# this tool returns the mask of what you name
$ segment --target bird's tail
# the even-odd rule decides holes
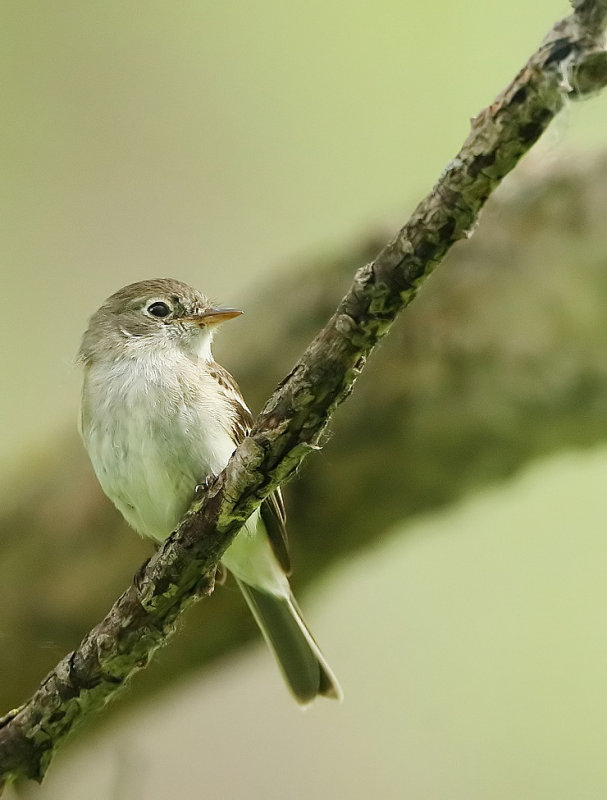
[[[305,705],[309,703],[318,695],[336,699],[342,699],[341,689],[333,673],[303,619],[300,611],[293,597],[285,597],[269,593],[252,586],[236,578],[239,586],[268,644],[274,653],[288,686],[299,703]]]

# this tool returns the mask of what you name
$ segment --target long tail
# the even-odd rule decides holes
[[[342,699],[341,688],[309,630],[293,597],[287,598],[265,592],[236,578],[239,586],[268,644],[274,653],[287,683],[297,701],[303,705],[308,704],[318,695],[336,699]]]

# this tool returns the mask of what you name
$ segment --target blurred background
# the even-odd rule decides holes
[[[607,103],[600,97],[568,108],[487,209],[473,240],[457,247],[373,358],[350,400],[337,413],[332,436],[288,489],[298,596],[346,694],[343,706],[320,702],[303,713],[294,705],[230,583],[189,615],[171,644],[104,715],[56,758],[43,787],[17,786],[19,798],[153,800],[167,796],[281,798],[604,798],[607,786],[603,743],[607,734],[607,542],[604,537],[607,418],[605,235]],[[405,219],[464,141],[472,117],[508,84],[554,22],[569,12],[567,2],[441,3],[411,6],[392,0],[284,4],[274,0],[160,3],[5,0],[0,7],[2,122],[2,272],[4,281],[0,458],[0,694],[3,712],[27,698],[43,676],[98,621],[149,552],[100,495],[75,435],[80,376],[73,360],[89,315],[118,287],[143,278],[172,276],[248,313],[222,334],[215,353],[237,377],[256,411],[343,293],[352,274]]]

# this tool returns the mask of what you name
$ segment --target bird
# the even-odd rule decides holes
[[[77,355],[83,369],[79,431],[101,488],[136,532],[160,544],[176,529],[193,501],[199,486],[207,484],[223,470],[235,449],[251,429],[253,417],[233,376],[213,359],[211,345],[218,326],[241,315],[242,311],[213,304],[203,293],[171,277],[134,282],[113,293],[90,318]],[[281,491],[277,488],[248,519],[222,557],[222,564],[234,577],[297,702],[304,707],[318,696],[342,699],[341,687],[303,618],[289,584],[290,567],[286,531],[286,513]]]

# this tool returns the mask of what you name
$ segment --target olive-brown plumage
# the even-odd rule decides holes
[[[234,450],[251,429],[251,414],[233,377],[212,358],[211,343],[217,325],[242,313],[236,309],[215,307],[205,295],[174,279],[155,279],[132,284],[111,295],[93,316],[83,337],[79,355],[84,371],[80,427],[83,440],[102,488],[133,528],[143,535],[161,542],[175,529],[193,501],[197,485],[222,471]],[[221,559],[234,575],[297,700],[304,705],[319,695],[340,698],[340,687],[303,620],[288,583],[289,566],[284,506],[280,492],[273,493],[251,517]]]

